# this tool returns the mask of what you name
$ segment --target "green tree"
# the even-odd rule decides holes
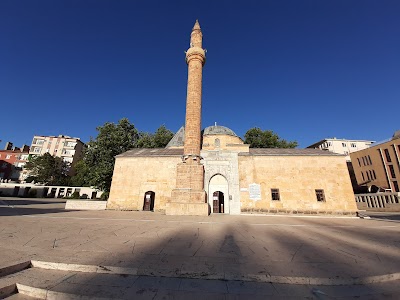
[[[281,139],[278,135],[271,130],[266,130],[264,131],[257,127],[249,129],[244,136],[246,144],[250,144],[250,148],[294,148],[298,146],[297,141],[286,141],[285,139]]]
[[[173,132],[168,129],[163,125],[156,130],[156,131],[153,137],[155,148],[164,148],[172,138],[174,136]]]
[[[139,136],[138,132],[134,125],[127,119],[123,118],[117,124],[108,122],[101,126],[97,127],[98,134],[96,138],[89,141],[88,146],[84,154],[83,160],[76,166],[76,174],[74,177],[73,182],[79,185],[88,185],[93,186],[107,193],[110,191],[111,182],[112,178],[115,160],[115,156],[136,147]]]
[[[71,186],[90,186],[90,182],[88,179],[88,175],[90,171],[90,167],[87,164],[84,159],[82,159],[75,163],[74,167],[75,171],[75,175],[71,177],[70,184],[71,182]]]
[[[156,131],[154,134],[145,132],[141,132],[140,135],[137,145],[138,148],[164,148],[172,138],[174,134],[173,133],[173,132],[168,129],[163,125],[161,125]]]
[[[154,141],[154,135],[150,133],[146,132],[140,132],[139,135],[140,136],[137,143],[137,147],[140,148],[155,148]]]
[[[61,157],[55,157],[47,153],[43,154],[45,155],[31,157],[29,161],[25,164],[25,168],[30,172],[30,177],[37,182],[38,182],[50,185],[68,185],[68,175],[69,167],[67,163],[63,161]]]

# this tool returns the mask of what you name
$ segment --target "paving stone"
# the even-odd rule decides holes
[[[132,287],[142,287],[147,289],[151,289],[178,290],[181,283],[181,278],[156,277],[140,276],[135,282]]]
[[[278,295],[277,291],[272,284],[268,283],[249,282],[241,281],[227,281],[226,284],[227,284],[228,292],[229,294],[246,295]]]
[[[224,293],[228,293],[228,289],[226,283],[226,281],[218,280],[214,280],[194,279],[190,279],[182,278],[179,290],[183,291],[198,292],[207,292]]]

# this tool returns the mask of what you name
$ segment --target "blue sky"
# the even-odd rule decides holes
[[[81,138],[85,142],[96,135],[96,127],[126,117],[140,130],[153,132],[162,124],[175,132],[184,124],[187,75],[184,51],[188,48],[191,29],[197,18],[204,34],[203,45],[207,50],[207,60],[203,74],[203,128],[216,123],[230,128],[242,137],[249,128],[256,127],[273,130],[283,138],[298,141],[301,148],[327,137],[376,140],[388,139],[400,126],[398,114],[400,106],[400,1],[299,1],[93,1],[76,0],[72,1],[33,1],[1,0],[0,5],[0,106],[2,125],[0,131],[1,149],[8,140],[18,146],[31,143],[33,135],[68,135]]]

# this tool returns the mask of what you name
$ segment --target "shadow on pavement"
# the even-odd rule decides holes
[[[33,199],[9,200],[5,200],[0,198],[0,204],[13,206],[18,205],[30,205],[49,204],[55,204],[66,203],[66,200],[58,199],[58,201],[41,199]]]
[[[290,277],[302,276],[313,277],[349,277],[374,275],[388,273],[388,265],[395,262],[394,267],[400,265],[399,256],[391,248],[387,251],[380,253],[380,259],[375,257],[376,251],[367,236],[359,235],[350,227],[330,227],[325,223],[313,220],[304,220],[305,226],[256,226],[247,222],[219,223],[220,218],[209,218],[210,222],[191,222],[186,218],[181,218],[182,222],[164,216],[162,221],[135,223],[135,227],[109,224],[100,231],[89,235],[94,245],[108,254],[101,256],[99,253],[86,259],[86,264],[138,268],[139,275],[144,274],[152,276],[131,276],[79,273],[69,277],[62,283],[56,286],[55,290],[74,294],[123,299],[141,298],[158,299],[188,299],[192,298],[231,299],[264,299],[268,297],[280,297],[287,299],[294,297],[313,299],[329,299],[346,296],[357,297],[373,292],[373,288],[366,286],[320,286],[268,283],[240,280],[251,275],[270,275]],[[219,279],[221,274],[229,275],[232,280],[206,280],[201,278]],[[374,234],[372,239],[385,248],[385,241]],[[100,238],[102,234],[113,237],[107,241]],[[79,253],[74,254],[79,260]]]
[[[42,214],[46,214],[61,213],[68,212],[71,210],[66,210],[63,208],[47,208],[43,209],[39,208],[27,208],[13,207],[15,208],[7,207],[0,207],[0,216],[18,216],[31,215]]]
[[[62,199],[38,199],[32,198],[26,199],[14,198],[10,199],[0,198],[0,216],[13,216],[24,215],[45,214],[67,212],[64,208],[65,206],[66,200]]]

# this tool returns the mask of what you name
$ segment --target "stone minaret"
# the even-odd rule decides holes
[[[199,162],[201,138],[201,113],[202,81],[202,69],[205,63],[205,52],[202,48],[202,33],[197,19],[196,22],[192,30],[190,42],[190,47],[186,53],[186,62],[188,66],[188,79],[187,90],[186,113],[185,132],[184,155],[185,160],[189,159],[188,163],[192,163],[194,159],[198,164]]]
[[[197,20],[192,30],[190,42],[190,47],[186,53],[186,62],[188,65],[188,75],[185,128],[184,154],[182,158],[182,162],[177,165],[176,187],[172,192],[170,201],[167,206],[166,214],[173,215],[208,215],[209,210],[204,189],[204,168],[200,161],[201,135],[201,108],[202,86],[202,69],[205,63],[205,52],[202,46],[202,34],[200,26]]]

